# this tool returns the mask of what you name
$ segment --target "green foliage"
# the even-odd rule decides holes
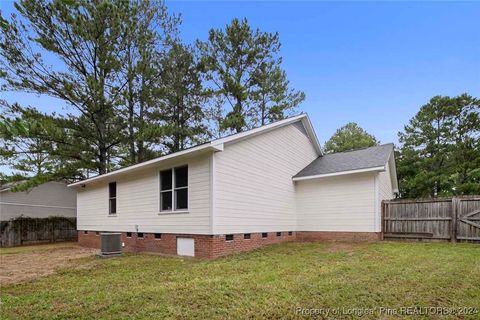
[[[354,122],[350,122],[345,125],[337,130],[333,136],[325,143],[323,152],[328,153],[341,152],[356,149],[374,146],[378,144],[379,142],[374,136],[368,133]]]
[[[397,167],[402,197],[426,197],[475,194],[480,193],[480,114],[480,100],[466,94],[454,97],[442,96],[435,96],[425,105],[421,107],[419,112],[414,116],[399,135],[402,146],[397,158]]]
[[[304,94],[290,89],[278,55],[280,47],[278,35],[251,29],[246,20],[240,21],[236,19],[224,30],[210,30],[208,41],[194,48],[181,44],[178,34],[179,17],[169,14],[163,2],[154,0],[113,1],[77,0],[22,0],[14,4],[17,11],[7,20],[0,16],[0,77],[3,90],[33,93],[56,98],[55,110],[68,110],[65,115],[40,113],[35,107],[26,107],[2,101],[2,116],[0,124],[1,165],[9,166],[13,173],[9,176],[1,174],[1,181],[27,180],[30,187],[45,181],[62,179],[75,180],[94,174],[103,174],[120,166],[141,162],[163,154],[178,151],[204,141],[214,134],[221,135],[226,130],[240,131],[280,119],[290,114],[304,98]],[[55,65],[47,63],[54,57]],[[225,110],[225,105],[230,105],[231,110]],[[212,122],[219,127],[213,129]]]
[[[179,44],[175,44],[162,61],[162,69],[161,82],[159,85],[158,103],[160,107],[157,117],[164,125],[165,139],[163,143],[168,153],[179,151],[189,146],[203,142],[210,137],[208,128],[205,120],[206,116],[204,106],[209,97],[209,92],[204,87],[202,81],[202,76],[199,66],[198,57],[195,56],[192,48]]]
[[[65,176],[75,177],[75,171],[68,171],[68,161],[61,161],[55,141],[56,137],[59,137],[56,124],[52,125],[53,118],[40,113],[32,108],[22,108],[17,105],[11,106],[2,101],[2,107],[7,111],[11,111],[11,113],[6,112],[1,116],[0,127],[0,165],[4,166],[8,166],[13,170],[15,170],[15,174],[8,176],[4,175],[0,176],[0,180],[4,182],[22,181],[15,188],[15,190],[24,190],[47,181],[61,179]],[[41,136],[49,136],[51,140],[43,139]],[[12,116],[20,113],[22,115],[18,117]],[[33,177],[27,179],[32,173]]]
[[[305,98],[304,92],[289,89],[289,82],[284,71],[280,67],[281,59],[265,62],[263,62],[253,75],[256,88],[252,91],[252,96],[257,105],[254,110],[255,114],[252,119],[255,125],[262,125],[283,119],[287,116],[292,115],[296,108]]]
[[[163,85],[162,76],[165,65],[162,62],[174,46],[178,44],[178,26],[180,22],[179,17],[168,14],[167,9],[161,2],[141,0],[133,2],[132,12],[124,22],[130,32],[126,35],[125,48],[120,52],[123,65],[121,76],[125,81],[125,86],[121,92],[123,100],[118,109],[118,114],[126,125],[126,128],[120,150],[115,150],[122,158],[120,165],[133,164],[147,160],[157,156],[165,151],[163,147],[159,147],[165,139],[166,131],[166,123],[159,121],[158,114],[165,112],[159,100],[163,92],[159,89]]]
[[[207,79],[217,98],[229,105],[231,109],[220,120],[220,129],[238,132],[282,118],[296,107],[304,98],[304,93],[289,90],[285,73],[280,67],[282,59],[278,56],[280,48],[279,37],[277,33],[268,33],[258,30],[252,30],[246,19],[241,20],[235,19],[223,30],[219,29],[210,29],[208,42],[196,42],[202,56],[201,65],[207,73]]]
[[[32,139],[46,139],[45,143],[49,145],[46,154],[51,154],[52,150],[62,149],[61,154],[66,157],[65,161],[77,161],[76,168],[90,169],[101,174],[109,170],[112,149],[120,143],[118,133],[124,126],[116,115],[115,109],[120,102],[119,91],[123,85],[117,76],[122,66],[118,53],[124,46],[125,34],[129,31],[124,21],[131,11],[128,1],[115,2],[106,1],[98,2],[85,0],[76,2],[23,0],[14,5],[22,16],[20,20],[14,13],[6,30],[0,37],[0,66],[6,84],[3,89],[30,92],[57,98],[72,110],[67,119],[51,115],[43,115],[33,110],[16,107],[18,114],[31,116],[25,121],[39,121],[40,133],[35,130],[30,133]],[[49,54],[54,54],[61,63],[55,66],[49,65],[44,58]]]

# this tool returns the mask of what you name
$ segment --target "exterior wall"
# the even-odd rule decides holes
[[[385,171],[378,173],[379,191],[379,201],[393,199],[394,197],[393,189],[392,184],[390,172],[390,167],[388,164]]]
[[[177,160],[152,169],[147,169],[113,178],[109,181],[87,185],[85,189],[78,188],[77,206],[78,210],[78,230],[130,232],[135,232],[205,234],[210,234],[210,154],[203,155],[181,161]],[[160,213],[159,206],[159,171],[188,163],[188,184],[189,208],[187,213]],[[117,215],[108,215],[108,182],[117,181]]]
[[[297,231],[322,231],[345,232],[376,232],[375,227],[375,189],[374,182],[375,178],[373,173],[361,173],[332,177],[300,181],[296,181],[296,199],[298,222]]]
[[[124,231],[121,235],[121,240],[125,245],[123,250],[126,252],[141,252],[145,251],[158,253],[168,255],[176,255],[177,251],[177,237],[186,238],[193,238],[195,242],[195,257],[210,259],[224,256],[235,253],[253,250],[268,245],[295,240],[295,231],[290,235],[286,232],[282,232],[280,236],[275,233],[268,233],[267,238],[262,238],[262,233],[251,233],[251,239],[244,239],[244,234],[235,234],[233,241],[226,241],[225,235],[202,235],[180,234],[161,234],[161,239],[155,239],[155,233],[144,233],[143,238],[138,238],[137,233],[132,233],[131,237],[127,237],[127,235]],[[99,249],[101,247],[100,240],[100,234],[93,231],[78,231],[79,244],[83,246]]]
[[[117,175],[108,181],[91,183],[84,188],[77,188],[79,244],[99,248],[101,238],[94,232],[121,232],[126,251],[149,251],[169,255],[177,255],[177,237],[193,238],[195,242],[195,256],[199,258],[215,258],[238,252],[247,251],[270,244],[295,240],[305,241],[316,240],[379,240],[379,202],[393,192],[389,172],[375,173],[371,172],[293,182],[292,177],[319,156],[301,123],[298,122],[232,143],[225,142],[224,151],[186,157],[174,158],[152,169],[144,169]],[[167,214],[159,212],[159,171],[186,164],[189,166],[189,212]],[[108,182],[117,181],[117,215],[108,215]],[[234,240],[226,241],[225,234],[234,234]],[[155,239],[154,233],[162,233],[162,239]],[[137,232],[144,232],[144,238],[137,238]],[[251,233],[251,239],[244,239],[244,233]],[[132,232],[132,238],[126,238],[126,232]],[[267,239],[262,238],[263,231],[268,233]]]
[[[381,204],[383,200],[389,200],[394,198],[393,188],[391,175],[389,162],[387,161],[386,170],[377,174],[376,179],[376,183],[377,201],[376,205],[377,207],[376,221],[376,226],[375,231],[380,232],[382,231],[381,220]]]
[[[76,217],[76,191],[67,187],[65,183],[61,182],[48,182],[34,188],[27,192],[11,192],[7,190],[0,193],[0,220],[4,221],[16,218],[22,215],[26,217],[41,218],[45,218],[51,216]]]
[[[269,232],[280,230],[296,230],[295,203],[295,190],[292,177],[318,156],[302,125],[298,122],[230,145],[226,145],[224,152],[214,153],[214,192],[212,216],[213,234]]]

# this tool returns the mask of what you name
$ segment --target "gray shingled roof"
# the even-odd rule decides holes
[[[366,148],[349,151],[323,155],[316,159],[294,176],[294,178],[304,177],[325,174],[354,170],[383,166],[387,163],[394,146],[392,143]]]

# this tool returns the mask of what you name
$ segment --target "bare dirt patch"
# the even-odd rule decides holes
[[[62,246],[49,248],[46,250],[39,245],[32,249],[32,251],[11,254],[5,253],[0,254],[0,287],[29,281],[52,274],[59,268],[67,266],[74,260],[94,255],[99,251],[95,249],[85,248],[73,244],[70,246]]]

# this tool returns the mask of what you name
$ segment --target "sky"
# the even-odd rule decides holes
[[[171,12],[182,14],[181,34],[185,42],[192,43],[197,39],[206,40],[209,28],[223,28],[234,18],[247,18],[252,27],[268,32],[279,32],[284,67],[292,88],[305,91],[306,99],[299,108],[311,118],[321,145],[340,127],[349,122],[356,122],[383,143],[398,142],[397,134],[429,99],[436,95],[458,95],[466,92],[480,98],[480,2],[386,2],[374,1],[368,2],[276,1],[215,1],[211,2],[195,1],[165,1]],[[0,97],[12,102],[34,105],[45,111],[59,110],[61,106],[58,101],[24,94],[0,92]],[[13,10],[13,3],[0,0],[0,8],[5,16]]]

